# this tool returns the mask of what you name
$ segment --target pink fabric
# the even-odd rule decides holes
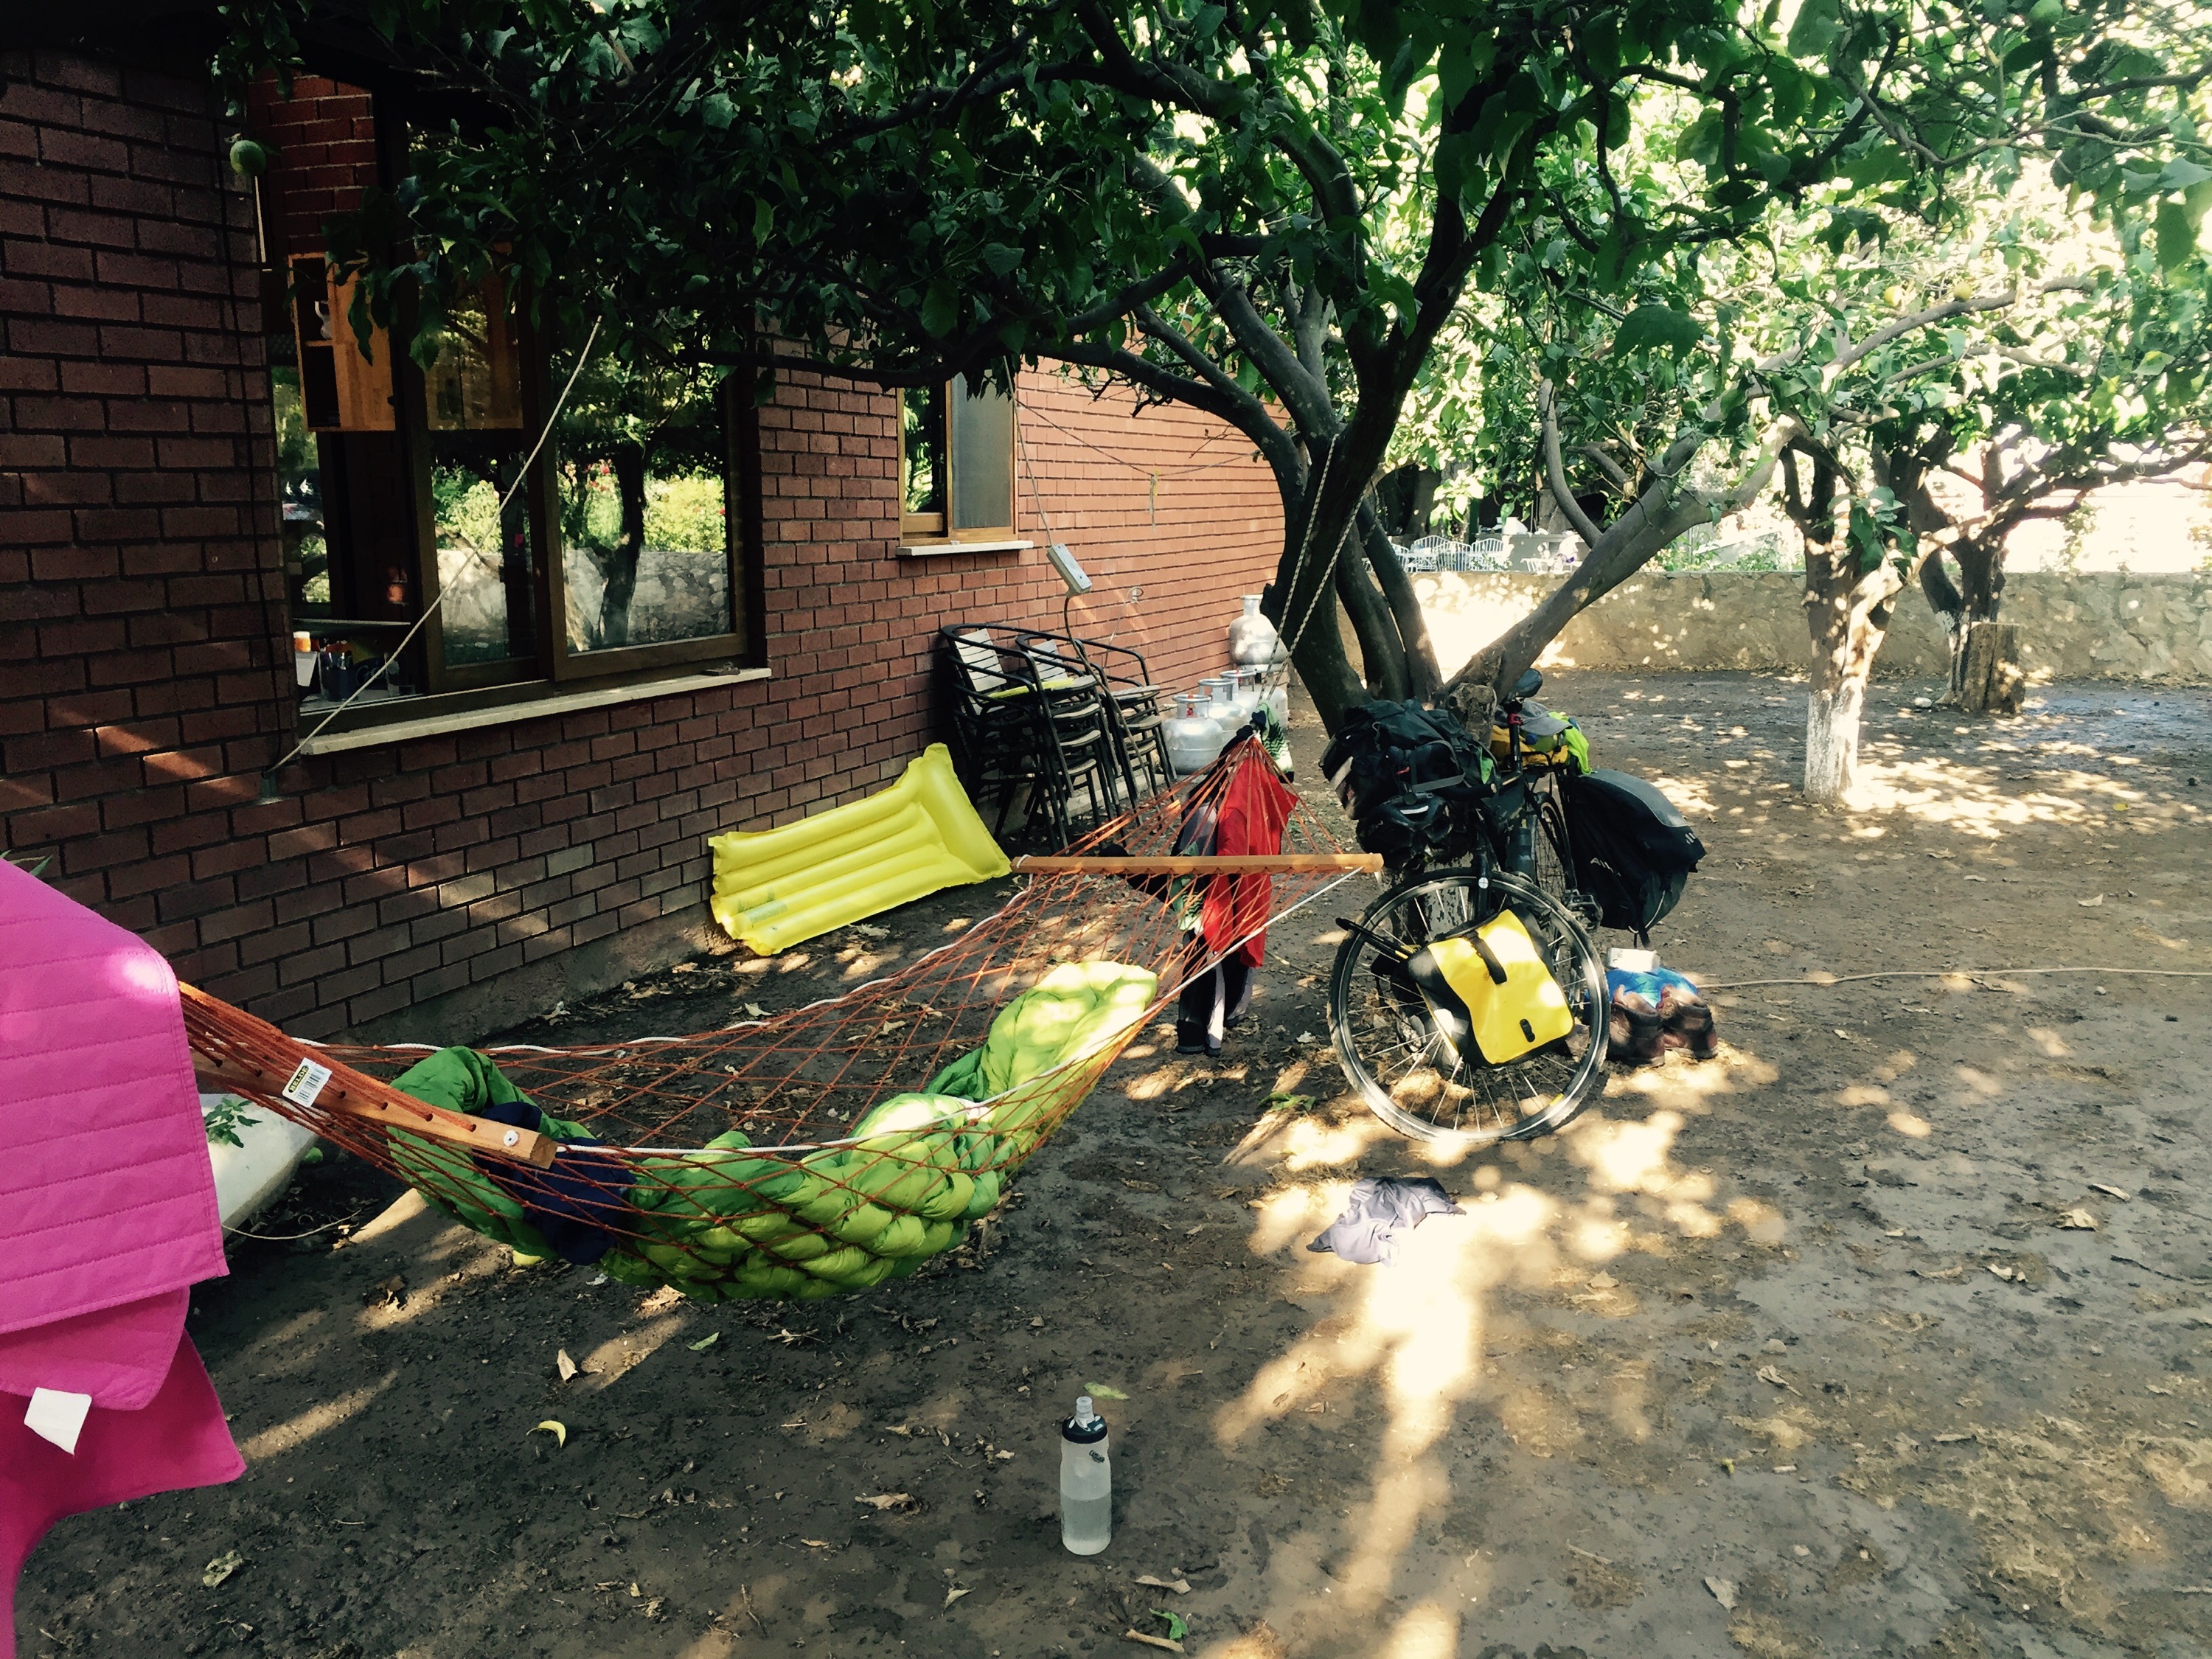
[[[181,1334],[191,1291],[182,1287],[116,1307],[75,1316],[28,1329],[0,1334],[0,1394],[28,1395],[37,1388],[88,1395],[96,1406],[120,1411],[139,1410],[153,1399],[168,1375]]]
[[[21,870],[0,860],[0,1333],[23,1330],[172,1292],[225,1273],[214,1182],[173,974],[158,951]]]
[[[14,1591],[23,1564],[46,1532],[66,1516],[160,1492],[228,1482],[246,1468],[229,1432],[217,1397],[190,1339],[179,1334],[162,1386],[143,1409],[121,1412],[94,1407],[84,1424],[74,1454],[66,1454],[23,1425],[27,1397],[0,1393],[0,1659],[15,1657]]]

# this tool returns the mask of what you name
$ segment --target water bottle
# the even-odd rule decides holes
[[[1107,1425],[1096,1412],[1091,1397],[1079,1396],[1073,1417],[1064,1424],[1060,1483],[1060,1508],[1063,1544],[1070,1553],[1085,1556],[1099,1553],[1107,1547],[1111,1537],[1111,1475]]]

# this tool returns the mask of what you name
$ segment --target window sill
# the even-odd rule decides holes
[[[896,557],[909,558],[965,554],[984,554],[1026,551],[1036,544],[1029,539],[1002,539],[981,541],[939,541],[903,543],[896,549]]]
[[[317,756],[391,744],[415,739],[769,678],[771,669],[750,667],[727,672],[693,674],[551,695],[544,697],[325,732],[305,740],[298,749],[301,756]]]

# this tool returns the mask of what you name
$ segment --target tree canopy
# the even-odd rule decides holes
[[[434,349],[441,294],[495,261],[534,304],[605,317],[664,352],[756,368],[787,356],[891,385],[1055,356],[1215,414],[1249,435],[1277,477],[1285,542],[1267,602],[1326,720],[1373,690],[1427,693],[1437,681],[1408,586],[1367,503],[1407,398],[1468,295],[1583,296],[1621,317],[1614,348],[1693,363],[1669,455],[1746,428],[1754,390],[1677,297],[1710,257],[1738,258],[1776,212],[1808,218],[1841,244],[1885,217],[1942,229],[1960,214],[1959,179],[2043,164],[2082,201],[2136,204],[2162,228],[2200,211],[2208,173],[2188,111],[2204,54],[2188,12],[2042,0],[1805,0],[1791,19],[1716,0],[1221,3],[777,3],[743,8],[691,0],[376,0],[372,18],[430,107],[465,112],[421,129],[410,178],[356,216],[339,257],[367,270],[363,305],[387,313],[403,289],[422,295],[417,350]],[[269,0],[240,21],[241,62],[282,58],[300,0]],[[1335,628],[1310,626],[1334,594],[1358,630],[1368,684],[1351,671]],[[1681,465],[1656,473],[1651,514],[1674,514]]]

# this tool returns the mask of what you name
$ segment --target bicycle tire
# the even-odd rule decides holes
[[[1571,910],[1578,893],[1560,789],[1555,779],[1537,793],[1537,829],[1534,878],[1536,885]]]
[[[1371,904],[1338,951],[1329,981],[1328,1024],[1340,1065],[1367,1107],[1388,1126],[1413,1139],[1470,1149],[1501,1141],[1535,1139],[1567,1124],[1603,1084],[1607,1013],[1602,961],[1587,931],[1572,911],[1523,877],[1463,867],[1421,872],[1398,882]],[[1411,983],[1384,972],[1380,951],[1361,933],[1416,944],[1489,918],[1510,906],[1530,930],[1566,995],[1577,1024],[1568,1036],[1502,1066],[1491,1066],[1454,1054],[1443,1043]]]

